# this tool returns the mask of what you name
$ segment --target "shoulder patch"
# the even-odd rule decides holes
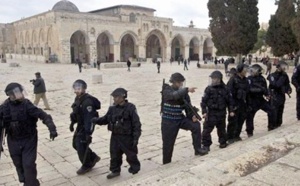
[[[92,106],[87,106],[87,108],[88,112],[92,112],[93,108],[92,110]]]
[[[275,80],[273,76],[270,76],[270,80],[273,81]]]
[[[295,68],[293,72],[294,73],[298,72],[297,71],[297,68]]]

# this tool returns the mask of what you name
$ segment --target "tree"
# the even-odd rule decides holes
[[[295,17],[291,22],[291,27],[294,34],[296,38],[299,45],[300,45],[300,0],[294,0],[294,3],[296,8],[295,8],[297,12],[296,11],[296,15]]]
[[[283,56],[283,55],[291,53],[299,49],[299,46],[296,39],[291,27],[291,22],[295,17],[295,7],[293,3],[293,0],[279,0],[278,3],[278,8],[275,14],[271,18],[269,22],[269,28],[267,32],[266,38],[266,42],[272,49],[274,55],[277,56]]]
[[[209,26],[214,44],[218,51],[217,54],[227,55],[248,54],[253,48],[257,40],[257,34],[259,27],[258,19],[258,15],[257,0],[209,0],[207,5],[209,10],[210,26]]]
[[[251,51],[251,53],[257,53],[255,52],[260,51],[260,53],[264,51],[261,51],[263,47],[267,46],[266,45],[265,41],[266,39],[266,35],[267,31],[263,29],[262,30],[258,30],[257,38],[257,42],[255,43],[254,47]]]

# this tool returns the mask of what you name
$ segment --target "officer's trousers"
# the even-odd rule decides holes
[[[79,159],[83,166],[87,168],[92,167],[93,163],[97,157],[97,156],[88,146],[86,139],[86,135],[85,133],[75,132],[74,136],[73,137],[73,147],[77,152]],[[84,160],[85,156],[87,158]]]
[[[219,139],[219,143],[221,144],[225,144],[227,140],[226,131],[226,125],[225,120],[226,116],[208,116],[208,118],[204,123],[202,135],[202,142],[203,146],[209,147],[212,143],[211,134],[215,126],[217,128],[217,132]],[[213,118],[211,117],[219,117],[217,118]]]
[[[269,130],[272,130],[281,126],[283,120],[282,119],[284,110],[285,100],[282,102],[280,102],[274,101],[273,110],[268,116],[269,117],[269,121],[272,120],[273,120],[273,122],[269,122],[268,127]]]
[[[192,132],[192,136],[194,149],[196,151],[201,148],[201,130],[200,123],[198,122],[192,122],[189,118],[185,118],[181,120],[176,120],[162,119],[161,128],[162,133],[163,149],[163,164],[166,164],[171,162],[174,146],[179,129],[189,130]]]
[[[137,146],[133,146],[133,136],[131,135],[123,135],[113,134],[111,135],[110,144],[110,158],[111,156],[110,165],[110,171],[113,172],[121,172],[122,158],[122,156],[125,152],[127,162],[130,165],[129,170],[130,173],[136,173],[140,170],[141,166],[139,161],[137,157],[138,151]]]
[[[300,91],[297,91],[297,100],[296,103],[297,101],[296,105],[297,117],[298,120],[300,120]]]
[[[40,184],[37,178],[36,160],[37,156],[37,134],[36,134],[27,138],[17,139],[13,138],[9,135],[7,139],[10,155],[16,168],[19,179],[19,181],[24,183],[24,186],[39,186]]]
[[[237,107],[239,108],[234,111],[235,115],[233,117],[229,116],[228,119],[228,124],[227,128],[228,140],[239,138],[240,138],[240,134],[242,130],[243,124],[245,122],[247,114],[246,104],[242,104]]]
[[[271,106],[268,102],[264,100],[260,100],[260,103],[256,103],[258,104],[251,106],[252,110],[248,111],[247,113],[246,126],[246,130],[247,134],[252,135],[254,130],[254,118],[257,111],[261,109],[262,110],[268,114],[268,116],[271,114],[272,114],[273,110]],[[272,117],[268,117],[268,120],[269,120],[268,123],[274,123],[274,118]]]

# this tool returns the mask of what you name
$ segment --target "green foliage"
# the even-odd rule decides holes
[[[266,41],[266,35],[267,31],[262,29],[263,30],[258,30],[257,38],[257,42],[255,43],[254,47],[251,51],[251,53],[256,53],[257,51],[264,52],[262,49],[263,46],[266,46],[265,39]]]
[[[209,0],[207,5],[209,10],[210,24],[210,30],[212,35],[212,39],[216,48],[218,49],[217,54],[220,55],[233,55],[242,54],[246,55],[252,50],[257,40],[257,34],[259,27],[258,19],[258,15],[257,0]]]
[[[292,21],[295,17],[295,8],[293,2],[293,0],[279,0],[278,3],[278,8],[275,15],[272,16],[269,22],[269,28],[267,32],[266,39],[266,43],[271,47],[272,47],[273,54],[276,56],[283,56],[283,55],[291,53],[299,49],[299,46],[295,36],[292,30],[291,23],[291,19]]]

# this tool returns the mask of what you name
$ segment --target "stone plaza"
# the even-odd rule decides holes
[[[164,78],[168,81],[171,74],[175,72],[180,72],[187,78],[186,86],[194,86],[198,88],[195,93],[190,94],[192,102],[198,109],[205,88],[209,80],[208,76],[215,69],[208,69],[209,65],[200,64],[203,68],[196,68],[196,62],[191,62],[188,71],[183,71],[183,65],[162,63],[161,73],[157,74],[156,64],[142,62],[141,67],[132,68],[130,73],[126,68],[104,68],[102,63],[100,72],[96,68],[84,69],[82,73],[78,73],[78,66],[71,64],[45,64],[12,60],[8,59],[8,64],[0,63],[1,85],[1,93],[0,98],[3,102],[6,98],[3,91],[9,82],[18,82],[24,86],[27,92],[27,98],[33,101],[33,87],[29,80],[34,78],[34,73],[40,71],[48,89],[47,95],[50,106],[53,110],[47,112],[53,116],[59,135],[54,141],[50,141],[48,129],[40,120],[38,124],[39,137],[37,165],[38,178],[43,186],[54,185],[64,186],[69,185],[152,185],[281,185],[297,185],[300,181],[297,175],[300,169],[299,156],[300,132],[299,124],[296,119],[295,102],[295,95],[293,91],[291,99],[287,98],[283,126],[279,129],[269,132],[267,130],[267,114],[259,110],[256,116],[254,136],[248,140],[246,132],[242,132],[243,141],[231,145],[225,149],[219,149],[215,129],[213,133],[213,143],[209,154],[202,157],[194,156],[190,132],[180,130],[174,150],[172,164],[162,166],[162,151],[160,107],[162,82]],[[72,134],[69,130],[69,115],[71,111],[71,105],[75,97],[72,88],[72,83],[78,78],[86,80],[88,87],[88,92],[98,98],[102,103],[101,115],[105,114],[110,104],[110,94],[116,87],[123,87],[128,90],[128,100],[136,105],[142,124],[142,135],[139,142],[139,158],[141,162],[141,170],[136,176],[128,173],[128,165],[124,156],[121,176],[112,180],[107,180],[106,176],[109,171],[109,149],[110,133],[105,126],[97,126],[93,135],[92,149],[101,157],[101,161],[94,167],[92,171],[80,177],[75,173],[81,165],[75,151],[72,147]],[[0,186],[19,185],[15,168],[8,153],[7,145],[0,161]],[[93,84],[92,75],[102,75],[103,84]],[[19,63],[20,67],[8,67],[11,62]],[[39,102],[39,107],[44,108],[43,102]],[[218,66],[223,74],[224,69]],[[228,78],[224,76],[224,81],[227,82]],[[291,75],[291,68],[288,75]]]

